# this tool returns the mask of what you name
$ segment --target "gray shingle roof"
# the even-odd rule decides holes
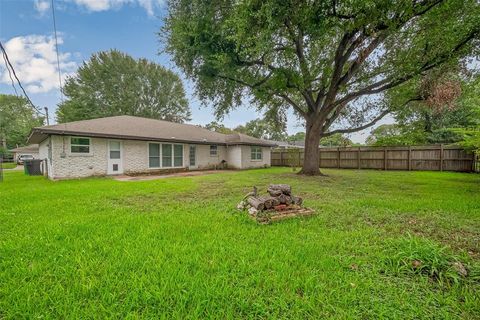
[[[49,134],[112,138],[138,140],[182,142],[205,144],[236,145],[242,144],[247,145],[275,146],[275,142],[259,139],[238,133],[227,135],[211,131],[195,125],[175,123],[161,120],[130,116],[115,116],[110,117],[79,121],[34,128],[31,133],[29,139],[29,143],[38,143],[44,140]]]
[[[25,152],[26,153],[38,153],[39,151],[39,145],[37,144],[30,144],[30,145],[19,147],[9,150],[9,151],[17,153]]]

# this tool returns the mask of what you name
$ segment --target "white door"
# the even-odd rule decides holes
[[[192,144],[189,148],[189,168],[193,169],[197,168],[196,153],[196,146],[192,146]]]
[[[123,174],[123,153],[122,142],[120,141],[109,141],[108,144],[108,165],[107,174],[111,175],[114,174]]]

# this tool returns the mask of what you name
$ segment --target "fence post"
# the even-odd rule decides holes
[[[358,147],[357,154],[358,169],[361,169],[360,152],[362,151],[360,151],[360,147]]]
[[[388,153],[386,152],[388,152],[386,147],[384,147],[384,169],[386,172],[388,165],[388,157],[387,159]]]
[[[341,148],[337,147],[337,168],[340,168],[340,149]]]
[[[321,168],[321,148],[318,149],[319,164],[319,168]]]
[[[284,166],[283,159],[283,151],[280,151],[280,166]]]
[[[411,171],[411,146],[409,146],[408,149],[408,171]]]
[[[444,156],[443,154],[444,152],[443,148],[443,144],[440,144],[440,171],[443,171],[443,160]]]

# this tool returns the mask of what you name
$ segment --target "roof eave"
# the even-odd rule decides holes
[[[50,135],[60,135],[79,136],[103,138],[121,139],[128,140],[170,142],[176,142],[196,144],[211,145],[220,145],[227,146],[240,145],[244,145],[268,147],[275,147],[277,144],[273,144],[261,142],[260,143],[254,142],[227,142],[196,140],[175,139],[161,138],[137,136],[121,135],[97,133],[90,133],[77,131],[61,130],[55,130],[43,128],[33,128],[28,140],[29,143],[39,143],[44,140]],[[36,140],[35,137],[39,137]]]

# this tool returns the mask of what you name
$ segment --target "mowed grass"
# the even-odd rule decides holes
[[[152,181],[123,182],[102,178],[52,182],[40,177],[29,177],[20,172],[5,172],[5,182],[0,183],[0,319],[36,318],[143,318],[190,319],[207,318],[228,319],[252,318],[421,319],[472,319],[480,316],[480,175],[442,172],[393,172],[345,170],[324,170],[326,177],[299,177],[288,168],[272,168],[191,177],[171,178]],[[234,207],[254,184],[263,192],[270,182],[291,184],[295,194],[305,197],[305,205],[316,210],[318,215],[307,218],[297,218],[269,225],[258,225]],[[460,264],[468,270],[468,276],[459,275],[456,267]]]
[[[0,165],[1,165],[3,169],[11,169],[16,168],[17,164],[15,163],[10,163],[4,162],[6,163],[1,163]]]

